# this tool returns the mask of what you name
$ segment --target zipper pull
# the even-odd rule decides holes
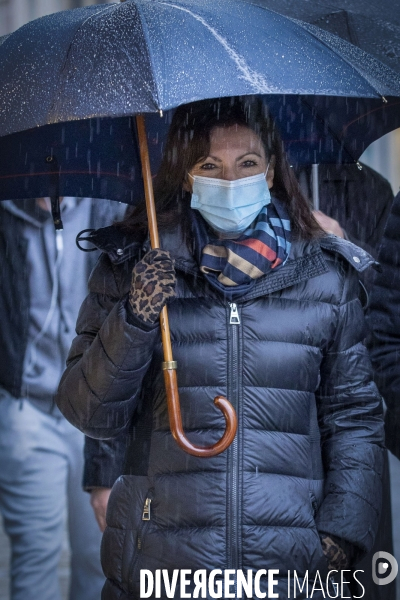
[[[235,303],[229,303],[230,307],[230,324],[236,325],[240,325],[240,320],[238,312],[237,304]]]
[[[151,517],[150,510],[151,500],[150,498],[146,498],[143,510],[142,516],[142,520],[145,521],[149,521]]]

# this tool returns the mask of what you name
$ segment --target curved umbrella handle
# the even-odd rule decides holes
[[[202,447],[191,443],[183,432],[176,372],[176,363],[173,359],[167,308],[163,307],[160,316],[161,332],[164,356],[163,370],[167,396],[167,402],[171,432],[179,447],[191,455],[203,457],[212,457],[222,452],[229,447],[235,436],[237,428],[237,417],[234,409],[228,400],[221,396],[217,396],[214,400],[215,405],[223,412],[226,422],[226,429],[221,439],[209,447]],[[143,115],[137,115],[136,119],[144,185],[146,205],[151,245],[152,249],[159,248],[159,240],[149,157],[145,124]]]
[[[189,454],[205,458],[214,456],[222,452],[228,448],[234,439],[237,429],[237,418],[235,410],[229,401],[224,396],[218,396],[214,399],[214,403],[222,412],[225,418],[226,424],[225,432],[219,441],[208,447],[199,446],[190,442],[184,433],[182,423],[177,380],[176,372],[177,364],[173,359],[169,361],[165,360],[162,365],[167,396],[167,402],[170,426],[172,434],[179,447]],[[161,332],[167,330],[169,335],[168,315],[166,307],[164,307],[160,316],[161,328]],[[163,336],[164,354],[165,358],[165,342]]]

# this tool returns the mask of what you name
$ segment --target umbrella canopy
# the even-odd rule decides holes
[[[143,198],[143,182],[136,136],[135,120],[131,117],[101,117],[51,124],[0,137],[0,200],[43,197],[57,191],[60,196],[107,198],[133,205]],[[380,99],[351,99],[339,97],[266,95],[264,100],[279,127],[290,162],[295,168],[314,163],[354,163],[374,140],[400,125],[400,98],[391,98],[386,104]],[[146,114],[146,126],[152,174],[156,173],[160,162],[173,111],[164,112],[162,117],[157,113]]]
[[[315,27],[299,23],[258,6],[238,0],[128,0],[120,4],[98,5],[56,13],[30,22],[6,38],[0,46],[0,136],[46,124],[98,116],[121,116],[169,109],[181,104],[210,97],[256,94],[307,94],[375,98],[400,95],[400,77],[364,52],[346,42]]]
[[[400,74],[400,3],[392,0],[382,0],[378,3],[374,0],[329,0],[250,0],[255,4],[268,8],[286,16],[299,19],[315,25],[348,41],[369,53]]]
[[[131,203],[142,197],[141,167],[131,115],[139,112],[158,113],[190,101],[221,96],[262,93],[280,129],[292,163],[298,165],[319,162],[354,162],[371,142],[400,125],[400,77],[370,56],[346,42],[313,26],[293,21],[264,8],[238,0],[128,0],[119,4],[91,6],[57,13],[31,22],[0,41],[0,199],[38,197],[56,189],[60,194],[108,198]],[[157,166],[170,116],[147,115],[153,172]]]

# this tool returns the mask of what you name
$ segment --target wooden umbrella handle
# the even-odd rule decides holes
[[[223,412],[226,423],[226,429],[221,439],[209,447],[202,447],[191,443],[184,434],[182,422],[176,372],[176,363],[173,359],[167,308],[165,306],[160,313],[161,332],[164,358],[163,367],[167,398],[167,402],[171,432],[179,447],[191,455],[203,457],[212,457],[222,452],[229,447],[235,436],[237,428],[237,417],[234,409],[228,400],[221,396],[217,396],[214,400],[215,405]],[[152,249],[160,247],[150,165],[144,115],[137,115],[136,120],[144,186],[150,238]]]

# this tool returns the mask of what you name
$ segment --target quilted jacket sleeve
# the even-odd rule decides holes
[[[96,487],[111,488],[120,475],[124,474],[125,456],[127,449],[129,446],[128,432],[124,431],[116,437],[112,439],[96,439],[88,437],[85,438],[84,456],[84,469],[82,485],[84,490],[89,491]]]
[[[56,401],[61,411],[68,420],[87,435],[96,438],[111,438],[119,434],[130,421],[139,401],[142,381],[151,362],[154,344],[159,335],[159,327],[146,329],[134,324],[127,312],[126,295],[121,294],[121,284],[107,255],[102,255],[89,281],[89,293],[81,307],[77,323],[77,335],[72,344],[67,361],[67,368],[62,377],[57,394]]]
[[[381,396],[372,380],[372,370],[369,356],[363,341],[366,332],[363,312],[358,296],[358,279],[354,270],[347,265],[348,274],[343,274],[341,302],[334,309],[336,320],[336,329],[334,337],[326,353],[321,366],[321,382],[317,398],[318,411],[325,476],[324,498],[316,518],[318,529],[351,543],[363,553],[371,549],[378,526],[381,503],[381,481],[383,466],[383,428]]]

